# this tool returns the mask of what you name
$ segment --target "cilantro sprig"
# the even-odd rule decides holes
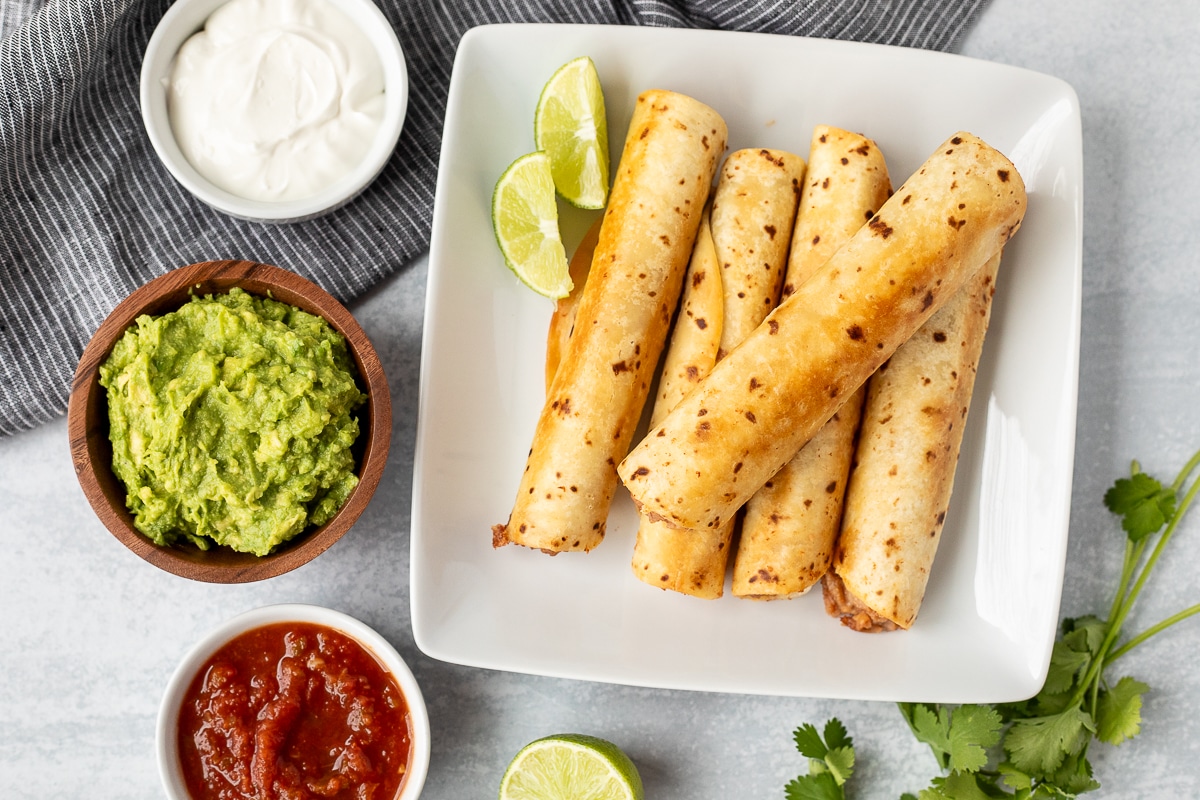
[[[1186,512],[1200,490],[1200,480],[1187,481],[1200,463],[1197,451],[1169,487],[1144,472],[1134,460],[1129,477],[1118,479],[1104,496],[1104,505],[1121,519],[1125,552],[1118,585],[1106,618],[1091,616],[1064,619],[1042,690],[1028,701],[991,707],[901,704],[901,710],[917,738],[930,746],[944,774],[918,795],[921,800],[1009,797],[1037,799],[1068,798],[1099,788],[1087,755],[1094,740],[1115,746],[1138,735],[1141,727],[1142,697],[1150,687],[1132,676],[1113,677],[1110,670],[1119,658],[1173,625],[1200,612],[1200,602],[1165,619],[1120,644],[1125,621]]]
[[[809,760],[809,773],[795,778],[785,786],[785,800],[845,800],[844,784],[852,776],[855,758],[853,742],[844,725],[836,718],[832,718],[824,725],[824,739],[813,725],[806,723],[792,732],[797,750]]]
[[[1104,505],[1120,518],[1125,537],[1122,570],[1106,617],[1088,616],[1064,619],[1053,649],[1045,683],[1037,696],[1023,702],[995,705],[952,705],[901,702],[899,710],[916,738],[929,746],[942,773],[917,795],[905,794],[900,800],[988,800],[992,798],[1015,798],[1019,800],[1061,800],[1100,788],[1087,757],[1094,740],[1115,746],[1137,736],[1141,729],[1143,697],[1150,687],[1132,676],[1113,677],[1111,668],[1121,657],[1176,624],[1200,612],[1199,602],[1122,641],[1125,622],[1163,553],[1200,490],[1200,478],[1191,478],[1200,465],[1200,451],[1196,452],[1168,487],[1142,471],[1137,461],[1132,462],[1130,477],[1118,479],[1104,496]],[[798,779],[787,785],[787,798],[844,798],[844,780],[836,784],[837,794],[793,794]],[[811,765],[809,777],[816,783],[825,772]]]

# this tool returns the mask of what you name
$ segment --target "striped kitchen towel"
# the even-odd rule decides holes
[[[178,186],[157,160],[143,132],[138,104],[138,75],[144,47],[170,0],[0,0],[0,435],[27,429],[64,412],[75,364],[99,322],[134,288],[176,266],[217,258],[247,258],[282,265],[305,275],[347,302],[427,249],[437,164],[449,80],[456,46],[464,32],[476,25],[500,22],[571,22],[709,28],[779,33],[952,51],[987,0],[452,0],[377,0],[400,36],[410,71],[410,106],[398,150],[375,183],[347,207],[315,220],[279,227],[231,219],[207,208]]]

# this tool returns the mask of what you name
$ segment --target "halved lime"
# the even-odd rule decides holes
[[[560,734],[539,739],[525,746],[508,766],[500,785],[499,800],[643,800],[642,781],[632,761],[613,743],[596,737],[578,734]]]
[[[599,79],[594,63],[585,56],[570,61],[555,72],[543,89],[535,111],[534,132],[536,147],[549,153],[556,188],[566,201],[580,208],[597,209],[604,207],[609,192],[609,156],[605,104]]]
[[[492,222],[499,246],[510,269],[528,286],[538,293],[554,299],[566,297],[573,286],[569,273],[569,267],[558,224],[558,212],[549,156],[539,151],[518,158],[508,167],[497,182],[492,199]]]

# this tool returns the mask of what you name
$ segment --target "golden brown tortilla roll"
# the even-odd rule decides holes
[[[734,596],[758,600],[786,599],[802,595],[818,583],[831,564],[840,524],[846,480],[862,410],[863,390],[859,388],[801,450],[747,502],[734,564],[732,589]]]
[[[720,345],[724,308],[720,268],[712,238],[708,209],[698,233],[686,276],[679,310],[664,360],[651,420],[654,425],[713,368]],[[676,591],[685,586],[692,595],[710,598],[719,597],[723,590],[724,561],[715,567],[707,554],[722,541],[725,531],[693,531],[673,528],[641,518],[631,564],[634,575],[647,583]]]
[[[681,317],[673,332],[652,424],[666,414],[711,368],[713,363],[747,336],[776,304],[782,286],[790,236],[805,168],[802,156],[769,149],[750,149],[733,152],[723,164],[711,207],[708,242],[703,225],[691,262]],[[712,530],[682,530],[641,518],[631,565],[634,575],[650,585],[708,599],[722,596],[734,527],[733,521]],[[698,325],[699,320],[719,316],[718,351],[712,351],[712,327]],[[705,278],[715,267],[717,275]]]
[[[659,425],[654,427],[622,462],[618,472],[643,513],[680,527],[716,529],[725,522],[818,431],[844,401],[1017,231],[1027,204],[1022,180],[1009,160],[973,135],[962,131],[945,141],[864,227],[707,376]]]
[[[650,422],[656,425],[715,365],[720,345],[724,314],[724,302],[720,269],[711,232],[710,211],[707,206],[702,218],[685,278],[679,310],[664,359]]]
[[[713,198],[711,221],[716,255],[722,271],[724,292],[724,321],[719,359],[728,353],[756,328],[779,301],[788,255],[789,244],[806,167],[805,161],[800,155],[769,149],[745,149],[732,152],[723,165]]]
[[[999,252],[947,303],[868,381],[862,429],[847,492],[842,527],[832,571],[826,578],[827,608],[852,629],[869,631],[912,627],[923,598],[949,504],[960,447],[989,318],[1000,256]],[[842,602],[829,602],[841,594]]]
[[[493,546],[515,543],[550,552],[593,549],[602,539],[616,482],[616,465],[629,448],[677,302],[699,222],[727,136],[726,124],[715,111],[690,97],[654,89],[638,96],[572,333],[536,425],[532,445],[508,524],[493,526]]]
[[[747,502],[734,560],[732,591],[735,596],[754,599],[790,598],[806,593],[829,568],[841,520],[842,504],[865,392],[860,387],[804,447]],[[789,296],[813,274],[881,208],[891,189],[886,163],[876,143],[861,135],[821,124],[814,129],[796,224],[791,239],[784,295]]]
[[[891,182],[882,152],[874,141],[862,135],[826,125],[817,125],[812,136],[807,170],[794,230],[790,242],[786,280],[782,292],[782,299],[789,297],[878,212],[891,193]]]
[[[558,300],[548,326],[545,370],[546,390],[549,391],[571,334],[579,305],[597,243],[602,218],[599,218],[587,231],[574,252],[569,263],[569,272],[573,287],[567,296]]]

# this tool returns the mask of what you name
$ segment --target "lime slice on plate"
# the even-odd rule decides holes
[[[593,61],[587,56],[572,60],[558,69],[543,88],[535,111],[534,134],[537,149],[549,153],[556,188],[566,201],[577,207],[588,209],[604,208],[609,188],[609,156],[605,104],[599,78]]]
[[[560,734],[539,739],[525,746],[508,766],[500,785],[499,800],[642,800],[644,795],[641,779],[632,761],[615,745],[605,740],[581,734]]]
[[[558,224],[558,212],[549,157],[541,151],[521,156],[509,166],[497,182],[492,199],[492,222],[499,246],[510,269],[528,286],[538,293],[554,299],[566,297],[572,288],[568,263]]]

